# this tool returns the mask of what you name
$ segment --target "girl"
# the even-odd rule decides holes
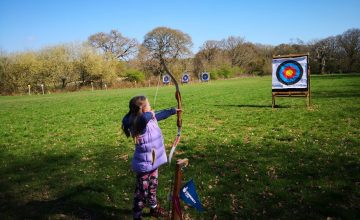
[[[136,187],[134,196],[133,211],[133,215],[134,219],[141,219],[142,210],[148,200],[150,207],[150,215],[154,217],[165,217],[166,215],[165,210],[160,207],[157,202],[156,194],[158,183],[158,167],[167,162],[167,158],[165,150],[163,137],[157,122],[175,114],[178,110],[173,108],[156,112],[152,111],[149,102],[145,96],[136,96],[131,99],[129,103],[129,112],[124,117],[122,121],[122,128],[126,136],[134,138],[135,150],[132,161],[132,168],[136,174]]]

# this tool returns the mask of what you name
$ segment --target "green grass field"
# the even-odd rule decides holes
[[[360,74],[344,75],[312,76],[312,107],[306,108],[306,98],[277,98],[278,109],[271,109],[271,77],[245,78],[182,86],[183,108],[183,134],[173,159],[188,158],[190,165],[184,172],[184,181],[193,178],[206,211],[201,214],[186,206],[183,211],[187,219],[245,219],[325,219],[329,217],[337,219],[360,219]],[[134,175],[130,168],[134,145],[121,131],[121,120],[128,109],[128,102],[131,97],[142,94],[148,96],[152,103],[156,88],[145,88],[43,95],[7,97],[0,97],[0,219],[131,219],[132,195],[134,188]],[[159,171],[160,175],[158,197],[162,206],[168,207],[167,196],[175,167],[163,166]],[[174,86],[160,88],[155,109],[160,109],[175,106]],[[168,150],[176,134],[176,116],[160,122]]]

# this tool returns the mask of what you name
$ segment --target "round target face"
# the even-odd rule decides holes
[[[165,83],[169,83],[170,81],[170,76],[166,75],[163,77],[163,82]]]
[[[207,81],[209,78],[209,74],[205,72],[204,74],[203,72],[201,76],[203,81]]]
[[[184,74],[182,78],[183,83],[184,82],[188,82],[189,80],[189,75],[188,74]]]
[[[277,79],[282,83],[286,85],[291,85],[295,84],[301,80],[303,73],[303,69],[301,65],[297,62],[293,60],[289,60],[280,64],[277,69],[276,74]]]

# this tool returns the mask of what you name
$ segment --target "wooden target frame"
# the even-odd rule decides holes
[[[306,67],[307,65],[306,74],[305,72],[307,81],[306,83],[306,87],[296,88],[296,86],[292,87],[293,86],[287,84],[285,88],[274,88],[274,80],[273,78],[272,93],[272,108],[275,108],[275,101],[276,97],[306,97],[307,99],[307,106],[308,108],[311,104],[310,82],[310,74],[309,57],[309,53],[305,54],[295,54],[283,55],[273,56],[273,62],[274,64],[274,59],[284,59],[285,61],[279,65],[278,66],[277,70],[273,69],[273,73],[272,76],[274,79],[274,71],[277,71],[275,72],[278,77],[279,67],[284,63],[288,63],[292,64],[292,63],[296,64],[297,62],[292,60],[296,60],[296,58],[306,57]],[[303,77],[303,72],[301,72],[301,76],[299,77]],[[294,84],[300,80],[299,78]],[[295,67],[295,69],[299,69],[296,66]],[[275,81],[277,80],[279,79],[275,79]],[[300,70],[304,71],[303,69]]]

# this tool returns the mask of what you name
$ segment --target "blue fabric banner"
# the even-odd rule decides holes
[[[180,198],[187,204],[195,208],[199,211],[204,211],[204,210],[199,200],[196,190],[195,185],[192,179],[182,187],[180,191]]]

